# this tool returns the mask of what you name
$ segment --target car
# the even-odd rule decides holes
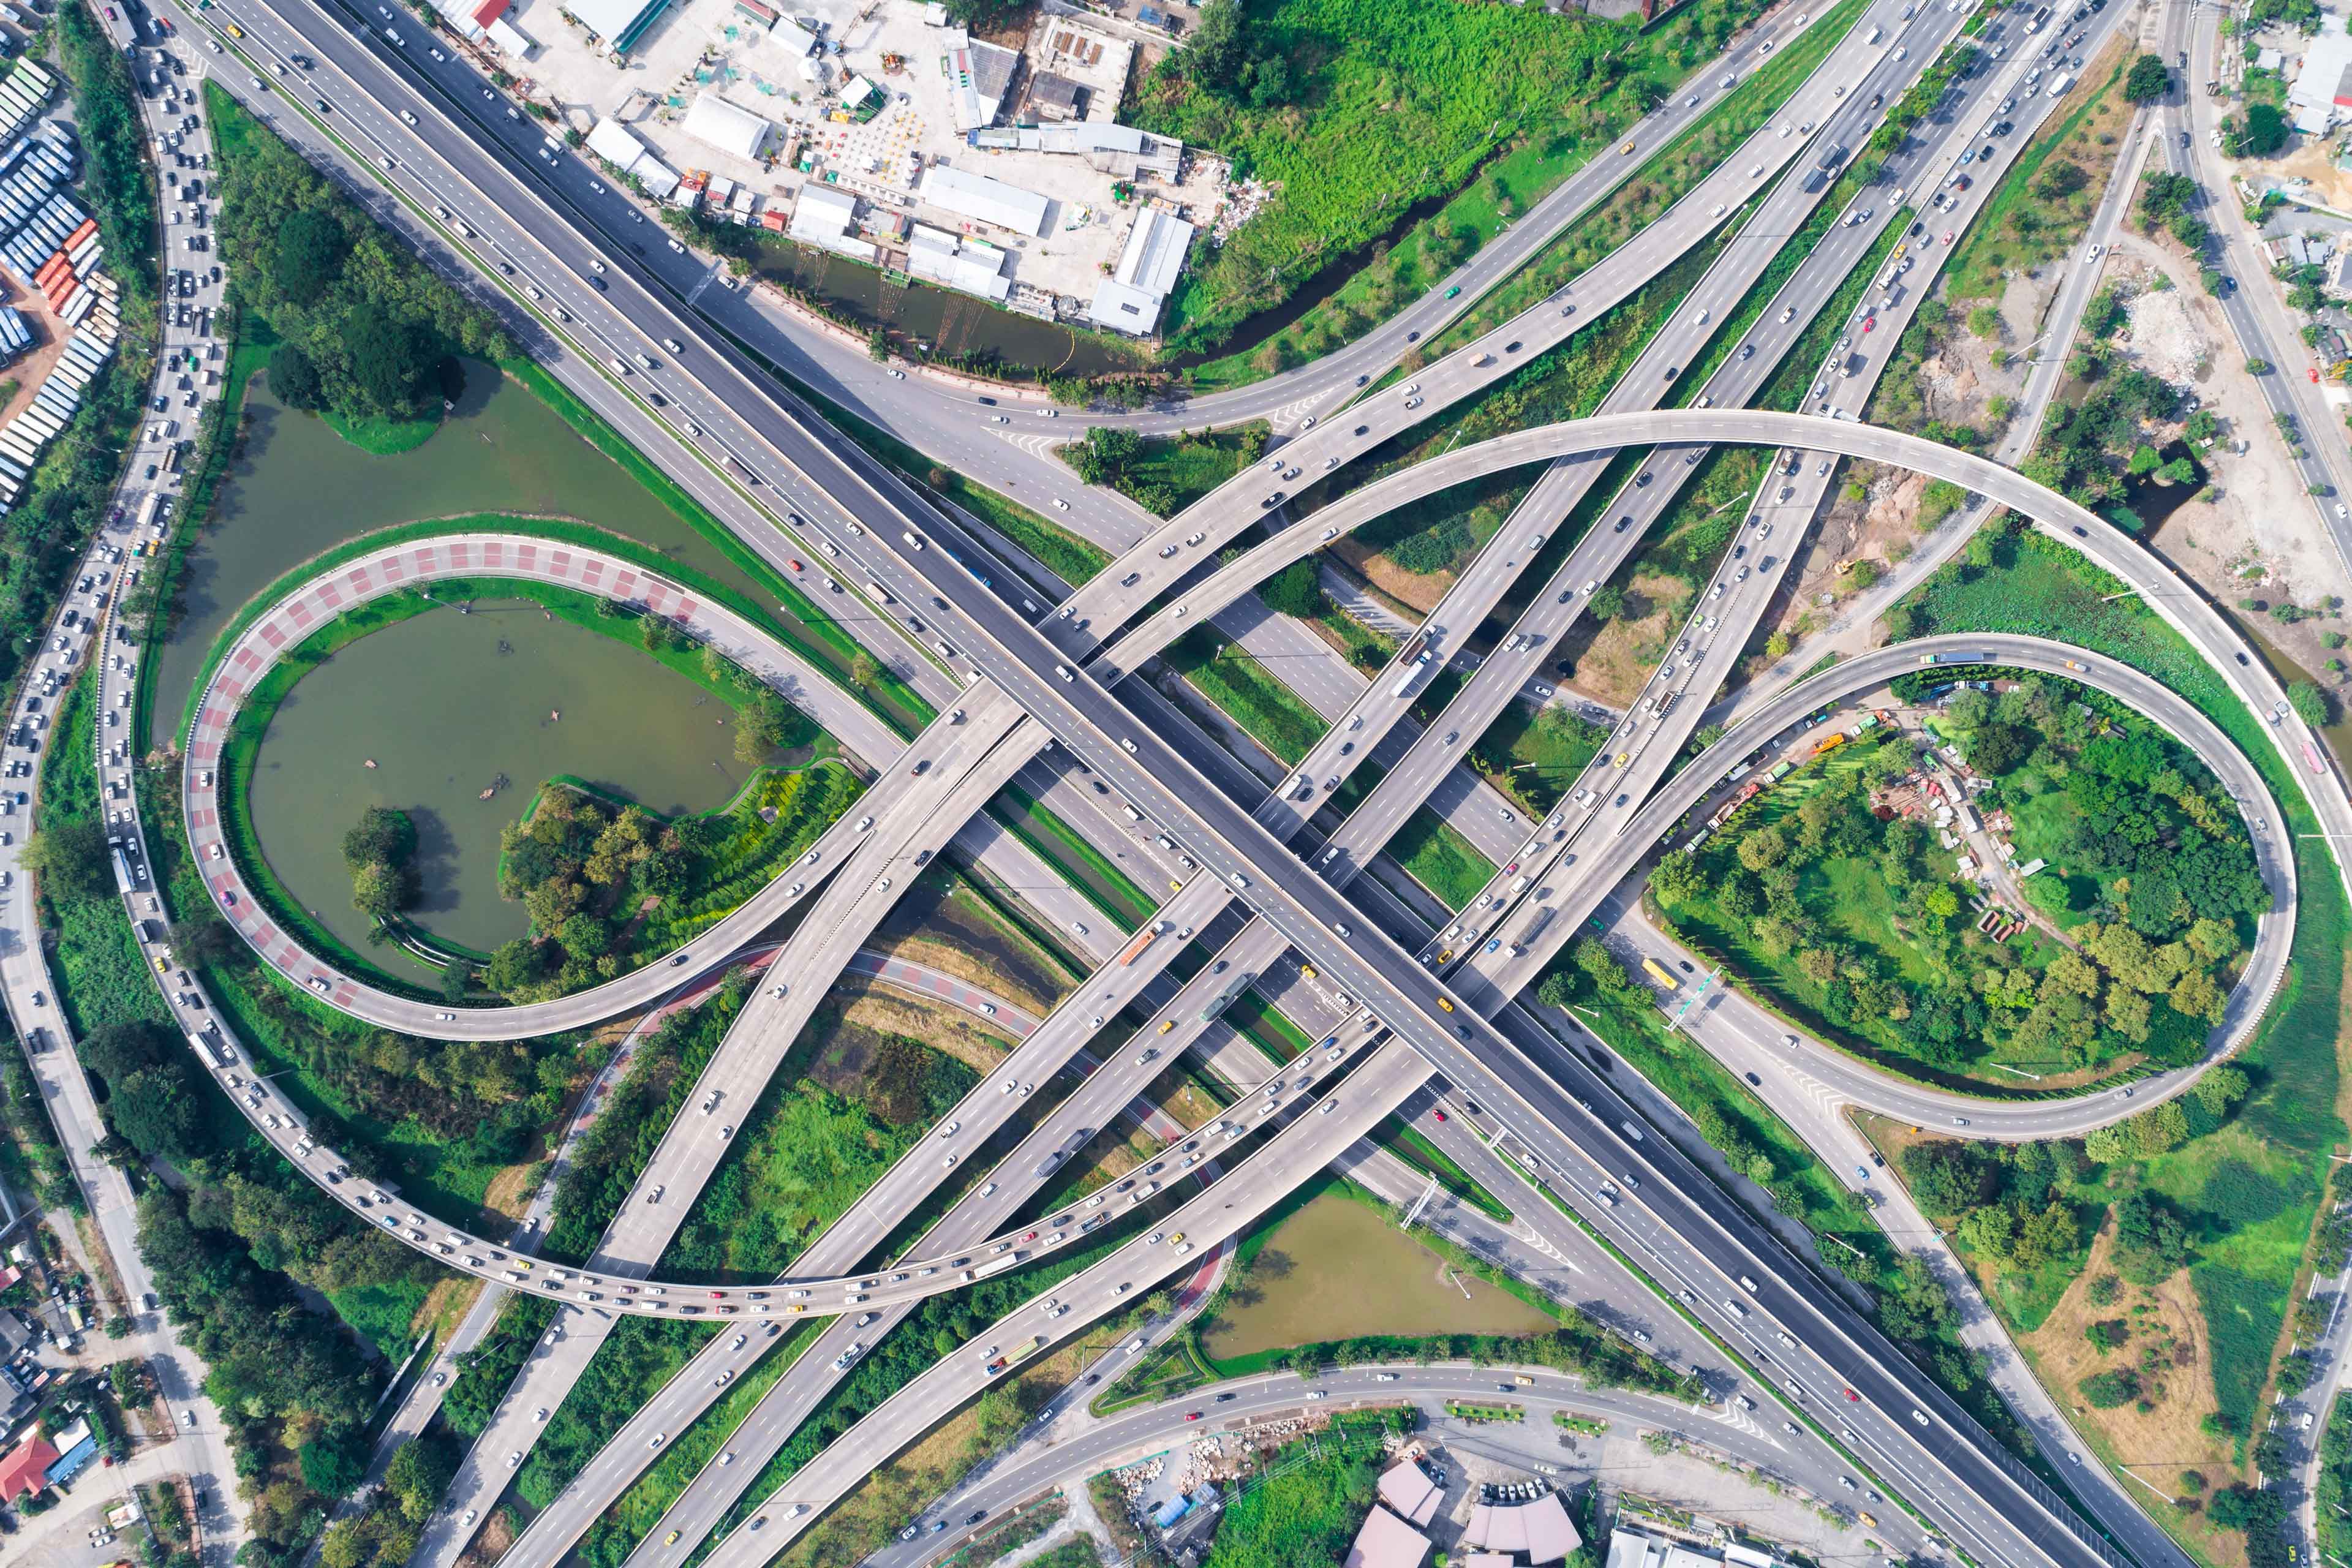
[[[1449,300],[1455,298],[1462,292],[1461,286],[1455,285],[1448,288],[1444,292],[1444,298]]]

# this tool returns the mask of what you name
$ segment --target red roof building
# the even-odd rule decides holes
[[[22,1495],[39,1492],[47,1484],[45,1472],[62,1457],[45,1435],[37,1431],[0,1460],[0,1501],[14,1501]]]

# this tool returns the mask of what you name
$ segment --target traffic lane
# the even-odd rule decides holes
[[[1429,979],[1404,952],[1372,932],[1356,942],[1329,890],[1262,840],[1264,832],[1205,788],[1185,792],[1215,841],[1200,847],[1207,868],[1246,892],[1253,870],[1269,886],[1253,899],[1276,926],[1354,994],[1372,1001],[1387,1023],[1456,1082],[1490,1084],[1497,1100],[1507,1095],[1530,1111],[1548,1103],[1556,1113],[1562,1099],[1516,1049],[1463,1016],[1456,1026],[1481,1047],[1479,1056],[1501,1058],[1496,1075],[1457,1045],[1437,1018],[1460,1013],[1449,1000],[1439,1005]],[[1044,674],[1055,662],[1031,628],[999,613],[983,665],[994,679],[1108,777],[1126,777],[1130,796],[1177,817],[1177,802],[1160,781],[1182,781],[1192,770],[1154,734],[1106,736],[1097,718],[1112,705],[1090,685],[1075,702],[1055,688],[1077,679]],[[1993,1468],[1971,1444],[1948,1444],[1963,1464],[1977,1493],[1995,1485],[2017,1497],[2019,1478]],[[1903,1391],[1958,1417],[1958,1409],[1920,1380],[1920,1389]],[[2084,1551],[2069,1522],[2051,1524],[2063,1552]],[[1714,1245],[1718,1264],[1738,1258],[1727,1235]],[[1856,1321],[1858,1353],[1865,1343],[1882,1346],[1874,1331]],[[962,587],[935,571],[934,586],[958,594]],[[986,623],[989,606],[967,604],[967,613]],[[2036,1512],[2042,1502],[2028,1494],[2018,1501]],[[1747,415],[1742,419],[1789,420],[1791,416]],[[1879,1347],[1876,1353],[1900,1360],[1899,1352]],[[1900,1387],[1890,1379],[1880,1385],[1887,1392]],[[1350,946],[1334,949],[1333,936]]]
[[[1509,1402],[1528,1405],[1546,1426],[1544,1412],[1556,1409],[1596,1419],[1670,1431],[1815,1490],[1825,1502],[1843,1496],[1835,1478],[1847,1472],[1836,1454],[1812,1440],[1746,1428],[1714,1413],[1616,1390],[1577,1386],[1538,1367],[1393,1363],[1325,1372],[1303,1383],[1295,1373],[1270,1374],[1219,1385],[1225,1401],[1203,1392],[1091,1420],[1063,1419],[1049,1432],[1029,1433],[1008,1458],[925,1510],[925,1516],[951,1519],[982,1506],[993,1517],[1017,1502],[1045,1493],[1066,1475],[1107,1469],[1194,1438],[1234,1430],[1246,1423],[1406,1402],[1423,1406],[1425,1429],[1444,1443],[1444,1406],[1447,1401],[1493,1402],[1502,1388],[1510,1389]],[[966,1537],[953,1530],[886,1546],[872,1560],[883,1568],[917,1568],[966,1545]],[[1929,1539],[1908,1517],[1892,1510],[1873,1533],[1900,1551],[1917,1550]],[[1306,1400],[1306,1392],[1320,1389],[1332,1403]],[[1560,1450],[1552,1447],[1542,1462],[1560,1464]],[[1531,1386],[1516,1384],[1518,1374],[1533,1379]]]
[[[1303,473],[1321,473],[1325,457],[1347,458],[1515,371],[1516,365],[1566,340],[1580,326],[1647,281],[1664,265],[1654,254],[1663,246],[1680,255],[1809,149],[1816,138],[1781,137],[1768,123],[1642,234],[1639,243],[1620,248],[1531,308],[1418,373],[1414,381],[1359,405],[1346,416],[1302,432],[1281,448],[1276,458]],[[1265,510],[1248,497],[1269,480],[1264,473],[1245,472],[1186,509],[1113,565],[1142,575],[1141,591],[1115,585],[1109,571],[1080,591],[1073,600],[1088,617],[1100,617],[1124,592],[1130,607],[1149,601],[1174,584],[1169,548],[1205,528],[1218,549]],[[1897,62],[1887,47],[1859,74],[1853,89],[1886,89],[1927,68],[1929,58]],[[1844,82],[1809,111],[1824,119],[1846,93]],[[1807,112],[1790,102],[1783,121]],[[1428,414],[1416,411],[1423,402],[1433,405]]]

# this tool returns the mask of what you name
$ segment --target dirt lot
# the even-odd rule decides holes
[[[981,1026],[958,1009],[940,1004],[918,1004],[892,989],[864,979],[848,980],[835,986],[837,994],[852,998],[845,1011],[843,1023],[858,1028],[916,1039],[984,1075],[1014,1048],[1012,1040]]]
[[[868,946],[906,962],[926,964],[1007,998],[1036,1016],[1044,1016],[1072,986],[1026,939],[1008,929],[969,889],[927,874],[891,913]]]
[[[2223,422],[2216,446],[2196,454],[2209,475],[2205,498],[2184,503],[2149,535],[2149,543],[2225,605],[2239,606],[2241,615],[2273,645],[2308,670],[2318,672],[2334,655],[2322,639],[2343,629],[2342,617],[2330,616],[2287,626],[2268,616],[2267,605],[2283,602],[2316,609],[2328,596],[2352,596],[2342,564],[2320,529],[2253,378],[2246,374],[2215,302],[2199,285],[2192,268],[2173,246],[2128,234],[2119,237],[2110,278],[2143,288],[2159,272],[2175,284],[2168,292],[2143,293],[2131,303],[2132,326],[2125,342],[2130,359],[2157,374],[2187,382]],[[2239,602],[2248,598],[2263,607],[2248,613]]]
[[[1606,624],[1577,655],[1575,677],[1563,684],[1566,690],[1622,710],[1638,695],[1663,656],[1670,627],[1676,624],[1672,610],[1690,594],[1687,586],[1679,578],[1637,574],[1626,584],[1629,609],[1646,606],[1646,613],[1636,618],[1622,618]]]
[[[2065,1407],[2074,1425],[2107,1456],[2151,1457],[2132,1468],[2132,1475],[2168,1497],[2184,1499],[2183,1472],[2194,1470],[2204,1478],[2209,1493],[2236,1479],[2229,1440],[2209,1437],[2200,1424],[2215,1407],[2202,1316],[2185,1269],[2152,1289],[2124,1283],[2119,1295],[2104,1307],[2090,1302],[2091,1282],[2111,1273],[2112,1228],[2098,1237],[2085,1268],[2037,1331],[2018,1338],[2040,1381]],[[2077,1394],[2078,1382],[2097,1370],[2127,1366],[2137,1371],[2145,1386],[2162,1389],[2145,1414],[2134,1403],[2105,1411],[2091,1409]],[[2245,1563],[2242,1534],[2200,1529],[2192,1515],[2174,1515],[2173,1524],[2197,1538],[2206,1560],[2223,1565]],[[2085,1331],[2093,1322],[2119,1320],[2128,1326],[2130,1338],[2120,1350],[2104,1353],[2088,1342]],[[2152,1371],[2146,1363],[2149,1352],[2161,1364]],[[2143,1504],[2153,1504],[2147,1491],[2137,1493]]]

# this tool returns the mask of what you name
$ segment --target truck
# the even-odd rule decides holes
[[[119,892],[127,897],[143,883],[143,879],[134,872],[125,856],[121,845],[118,841],[110,847],[110,858]]]
[[[1007,1352],[999,1354],[986,1363],[986,1373],[992,1376],[1000,1373],[1012,1364],[1025,1359],[1043,1344],[1042,1339],[1032,1336]]]
[[[2054,101],[2063,96],[2077,79],[2071,74],[2062,73],[2051,80],[2042,90],[2050,100]]]
[[[1807,180],[1805,189],[1809,192],[1820,190],[1843,163],[1848,149],[1842,143],[1832,145],[1822,153]]]
[[[1538,911],[1522,930],[1513,950],[1515,955],[1522,954],[1548,927],[1557,914],[1557,909],[1547,908]]]
[[[2046,25],[2051,15],[2051,6],[2044,5],[2039,8],[2028,21],[2023,29],[2026,34],[2030,36],[2038,32]]]
[[[142,531],[155,523],[163,500],[162,495],[158,492],[150,492],[142,502],[136,521],[137,529]]]
[[[1163,919],[1153,922],[1138,934],[1121,952],[1118,961],[1121,966],[1129,965],[1161,934],[1167,930],[1169,922]]]
[[[1415,658],[1403,666],[1392,689],[1392,696],[1401,697],[1405,695],[1431,660],[1432,655],[1428,648],[1423,647]]]

